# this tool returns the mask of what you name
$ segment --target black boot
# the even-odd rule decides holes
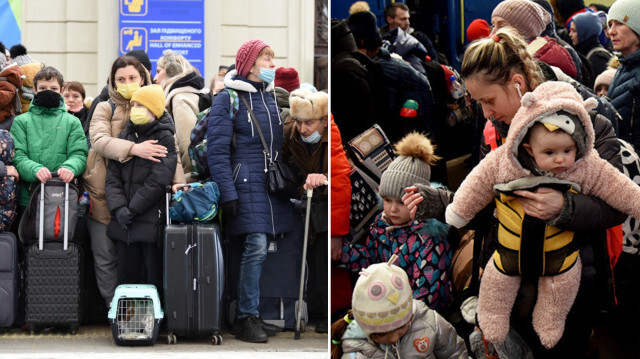
[[[234,332],[237,339],[247,342],[256,343],[266,343],[268,339],[268,336],[262,328],[262,323],[258,316],[250,315],[243,318],[237,318]]]
[[[262,328],[268,336],[273,336],[282,331],[282,328],[281,328],[276,325],[264,322],[259,316],[258,319],[261,323]]]
[[[325,320],[322,320],[316,323],[315,330],[318,334],[319,333],[323,334],[328,333],[328,326],[326,318]]]

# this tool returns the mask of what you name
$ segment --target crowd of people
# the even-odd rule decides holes
[[[640,263],[635,222],[640,215],[637,167],[639,95],[640,11],[632,0],[616,0],[610,8],[596,4],[587,7],[582,0],[503,0],[494,8],[490,18],[471,21],[459,71],[452,69],[438,47],[423,32],[411,29],[409,7],[395,1],[384,10],[385,25],[380,28],[366,1],[354,2],[347,20],[332,19],[332,111],[339,133],[332,139],[332,196],[331,258],[332,284],[332,358],[363,357],[481,358],[635,358],[640,351],[635,339],[640,301],[637,275]],[[472,168],[459,186],[448,188],[447,176],[437,169],[449,158],[447,141],[462,143],[468,139],[474,143],[467,163]],[[362,136],[370,136],[372,127],[387,134],[369,142],[374,151],[361,145]],[[365,196],[377,196],[379,204],[363,209]],[[368,220],[364,236],[357,232],[363,217]],[[454,127],[461,113],[469,128]],[[455,140],[449,136],[452,126],[457,130]],[[346,196],[352,200],[335,202]],[[348,212],[352,221],[342,218]]]
[[[97,287],[107,309],[111,306],[116,287],[121,284],[153,284],[163,296],[163,232],[165,225],[165,194],[169,187],[175,192],[192,182],[214,181],[220,190],[219,215],[213,220],[221,221],[225,239],[243,242],[241,258],[227,260],[240,262],[237,290],[236,319],[230,328],[238,339],[250,342],[265,342],[282,328],[265,322],[260,316],[260,276],[270,240],[301,225],[299,210],[289,198],[267,191],[267,169],[275,161],[285,161],[296,176],[294,199],[299,199],[304,190],[315,189],[314,202],[328,203],[328,189],[324,187],[328,174],[328,94],[300,81],[294,68],[276,68],[274,50],[262,40],[250,40],[240,46],[234,64],[222,67],[209,84],[184,56],[167,49],[157,61],[157,72],[152,74],[151,60],[143,50],[134,50],[114,60],[105,88],[94,98],[88,98],[82,83],[66,80],[53,64],[42,64],[31,58],[24,45],[15,45],[5,54],[4,44],[0,49],[0,135],[4,147],[0,175],[4,177],[2,195],[2,230],[18,233],[35,183],[45,183],[56,174],[64,182],[74,182],[92,199],[87,217],[79,220],[75,233],[92,257]],[[309,301],[310,314],[319,318],[315,331],[327,333],[327,276],[328,236],[326,227],[310,232],[309,277],[316,291]],[[93,298],[85,313],[100,305]],[[262,141],[268,142],[268,150],[263,150]],[[204,134],[199,138],[191,133],[199,131]],[[20,317],[15,324],[22,325]]]

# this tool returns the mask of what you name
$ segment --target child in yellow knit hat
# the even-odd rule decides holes
[[[157,85],[148,85],[136,90],[131,97],[131,105],[130,120],[118,138],[140,143],[154,139],[158,145],[166,146],[167,152],[164,157],[154,161],[135,156],[125,162],[109,160],[105,187],[107,204],[111,215],[111,220],[107,228],[108,237],[117,242],[118,252],[118,281],[122,284],[154,284],[158,289],[162,288],[162,250],[157,244],[161,240],[162,228],[165,222],[157,218],[164,218],[164,198],[166,185],[170,185],[177,165],[177,154],[174,139],[174,127],[172,117],[164,110],[165,98],[161,87]]]

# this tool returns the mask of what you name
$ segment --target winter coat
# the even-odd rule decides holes
[[[391,143],[395,143],[407,133],[414,130],[421,132],[429,133],[436,143],[438,138],[438,125],[433,121],[435,108],[430,85],[428,79],[404,61],[393,58],[386,49],[380,48],[377,55],[374,59],[381,67],[385,78],[386,94],[386,99],[391,115],[382,126]],[[399,115],[406,100],[415,100],[418,104],[417,118],[404,118]]]
[[[345,143],[376,124],[385,128],[390,116],[386,98],[386,89],[384,85],[384,76],[379,65],[366,55],[358,52],[354,38],[345,21],[338,22],[332,21],[331,62],[331,111]]]
[[[268,193],[266,186],[267,176],[266,171],[268,160],[261,141],[246,107],[242,100],[238,99],[239,108],[236,119],[230,118],[231,104],[229,91],[221,91],[216,97],[209,113],[209,123],[207,129],[207,155],[209,167],[213,181],[217,183],[220,190],[220,204],[238,200],[237,216],[231,218],[227,228],[231,236],[252,233],[265,233],[274,235],[290,231],[293,224],[293,213],[289,202]],[[242,94],[251,107],[267,144],[271,158],[276,159],[281,158],[284,139],[283,120],[280,118],[272,83],[254,82],[237,75],[237,71],[230,71],[225,77],[225,87],[236,91],[239,97]],[[236,148],[232,149],[232,139],[235,133]]]
[[[22,87],[23,83],[19,66],[15,63],[11,63],[4,68],[0,70],[0,122],[4,121],[7,118],[15,115],[21,113],[21,106],[17,94],[18,90]],[[10,126],[6,129],[9,130]]]
[[[275,87],[275,92],[277,99],[278,105],[281,110],[280,115],[282,119],[287,119],[290,114],[289,92],[285,89],[280,87]]]
[[[467,224],[478,212],[494,199],[493,185],[507,183],[521,178],[533,176],[530,168],[525,168],[518,156],[519,147],[526,134],[537,118],[527,118],[522,114],[525,108],[521,107],[511,122],[505,144],[488,154],[471,172],[465,179],[455,194],[453,203],[448,206],[446,212],[447,223],[451,224],[459,228]],[[583,156],[577,159],[573,167],[555,175],[556,178],[576,183],[580,186],[580,193],[597,197],[611,206],[636,218],[640,218],[640,188],[621,172],[601,157],[594,148],[595,136],[594,128],[589,116],[580,116],[581,120],[586,132],[586,150]],[[565,90],[571,85],[559,82],[556,87]],[[594,108],[596,103],[595,99],[590,99],[584,102]]]
[[[434,219],[420,220],[414,220],[407,225],[397,226],[392,225],[386,219],[382,211],[376,217],[370,228],[369,235],[364,244],[352,244],[344,243],[341,261],[348,269],[357,270],[365,268],[374,263],[382,263],[388,261],[393,254],[398,254],[399,258],[396,264],[407,272],[413,292],[413,298],[426,303],[432,309],[441,310],[447,307],[451,299],[452,282],[450,277],[451,270],[452,251],[447,236],[449,226]]]
[[[128,162],[109,161],[108,165],[105,188],[107,203],[111,216],[111,220],[107,228],[107,234],[110,239],[130,243],[134,242],[151,243],[157,243],[162,237],[162,230],[165,224],[166,216],[164,212],[166,187],[171,183],[177,167],[177,154],[174,139],[174,133],[173,122],[169,114],[165,111],[162,117],[150,123],[143,125],[135,125],[129,121],[125,129],[117,138],[137,143],[141,143],[147,140],[157,140],[159,144],[167,148],[167,156],[155,162],[135,156]],[[127,207],[133,215],[133,222],[124,229],[116,219],[115,212],[122,207]]]
[[[618,134],[620,138],[632,144],[637,152],[640,148],[640,49],[628,55],[619,59],[620,65],[610,85],[607,95],[613,105],[622,117],[622,120],[619,125]]]
[[[134,156],[128,154],[134,142],[119,138],[118,135],[124,130],[126,125],[130,120],[130,102],[120,95],[115,89],[115,85],[109,85],[110,100],[99,103],[91,120],[89,132],[91,145],[87,159],[87,168],[83,176],[85,190],[90,194],[92,201],[92,206],[90,218],[106,225],[111,221],[105,197],[105,186],[108,159],[116,160],[123,162],[130,161]],[[175,172],[173,183],[186,183],[179,157],[178,159],[179,165]],[[113,113],[110,101],[116,106]]]
[[[202,77],[193,72],[191,72],[177,79],[171,79],[164,83],[163,87],[166,97],[166,108],[175,123],[176,136],[183,170],[187,183],[193,181],[192,170],[192,166],[188,151],[188,147],[191,141],[190,139],[191,131],[195,126],[197,119],[197,115],[200,111],[199,106],[200,94],[208,94],[209,90],[205,85]]]
[[[575,46],[576,50],[586,57],[591,67],[592,75],[594,79],[600,74],[608,68],[608,63],[613,55],[606,50],[600,43],[597,37],[594,36],[581,42]]]
[[[315,146],[304,143],[301,139],[293,118],[289,117],[285,122],[285,137],[283,149],[283,153],[286,158],[292,157],[300,170],[304,180],[310,173],[321,173],[328,177],[328,140],[329,128],[325,128],[324,132],[319,143]],[[312,153],[309,153],[309,149],[315,147]],[[326,187],[319,189],[326,193]]]
[[[60,95],[60,105],[56,108],[45,108],[31,104],[27,113],[16,117],[10,131],[15,143],[15,154],[13,162],[19,174],[22,185],[20,197],[20,206],[27,206],[29,198],[28,183],[37,182],[36,174],[41,168],[45,167],[51,171],[57,171],[61,166],[70,170],[77,176],[81,175],[85,169],[87,154],[87,144],[82,127],[77,118],[66,112],[63,98]]]
[[[538,37],[533,40],[528,42],[527,49],[530,53],[533,53],[534,58],[561,69],[564,73],[573,78],[577,78],[577,71],[576,66],[568,51],[566,49],[556,42],[556,40],[547,36]]]
[[[413,315],[409,331],[396,343],[392,345],[377,344],[368,339],[355,320],[348,326],[341,339],[343,352],[343,359],[357,358],[386,359],[434,359],[438,358],[459,359],[468,359],[468,355],[464,340],[459,337],[454,327],[435,311],[430,309],[423,303],[414,299],[413,308]]]
[[[5,130],[0,130],[0,232],[8,231],[10,230],[17,213],[17,190],[17,185],[15,177],[11,176],[7,176],[7,170],[6,166],[11,165],[14,155],[14,142],[9,132]]]
[[[391,44],[388,49],[390,53],[396,53],[402,57],[406,61],[410,63],[412,67],[422,74],[425,74],[425,69],[422,62],[428,54],[424,46],[413,36],[405,32],[401,28],[397,28],[386,33],[383,37],[384,40],[388,40]]]
[[[330,126],[331,134],[331,171],[330,190],[332,195],[330,215],[331,213],[331,236],[344,236],[348,234],[350,223],[349,218],[352,188],[350,178],[351,167],[349,164],[342,144],[340,132],[332,117]]]

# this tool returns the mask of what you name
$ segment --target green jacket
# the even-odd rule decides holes
[[[62,167],[69,169],[77,176],[81,175],[85,169],[88,152],[86,138],[80,121],[74,116],[65,111],[64,102],[61,97],[60,107],[56,108],[46,108],[30,104],[28,112],[16,117],[10,131],[15,143],[15,154],[13,162],[19,174],[21,187],[20,200],[20,206],[27,206],[29,197],[28,184],[32,182],[37,182],[36,174],[43,166],[53,172]]]

